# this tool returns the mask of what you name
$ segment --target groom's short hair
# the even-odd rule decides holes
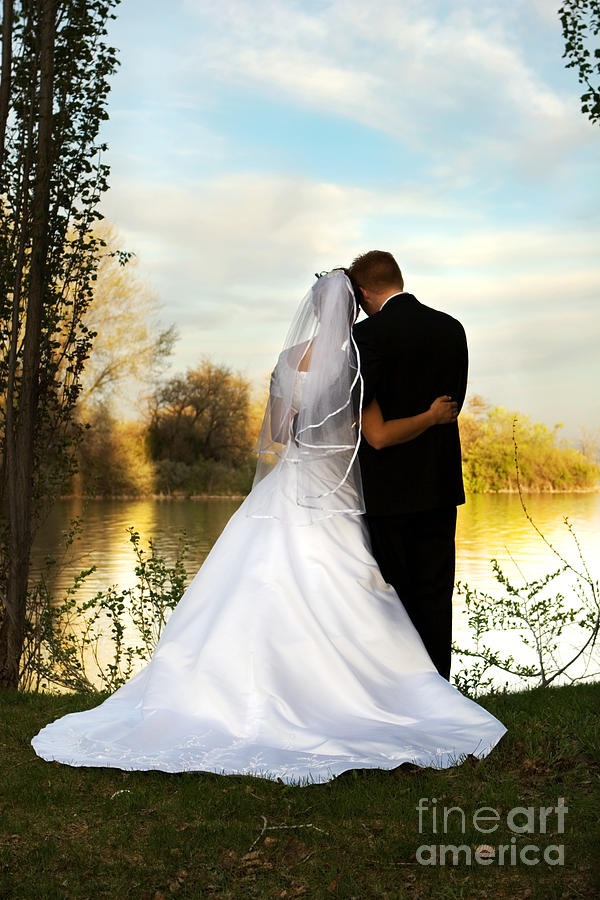
[[[386,251],[372,250],[355,258],[349,269],[350,273],[357,282],[368,290],[379,291],[391,287],[399,286],[402,290],[404,283],[402,273],[393,255]]]

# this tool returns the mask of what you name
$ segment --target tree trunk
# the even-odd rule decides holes
[[[12,72],[12,39],[13,17],[13,0],[3,0],[2,39],[2,52],[0,90],[0,197],[3,193],[4,175],[3,171],[6,151],[6,129],[10,105],[11,76]],[[3,492],[3,487],[5,479],[5,455],[3,451],[0,463],[0,505],[2,504]],[[0,290],[6,290],[6,285],[4,279],[4,265],[2,265],[3,272],[0,276]],[[0,211],[0,220],[4,218],[2,209]],[[9,258],[7,253],[4,263]],[[2,511],[0,508],[0,522]]]
[[[20,155],[22,159],[22,173],[15,207],[14,226],[6,257],[13,257],[16,251],[14,275],[10,286],[6,281],[2,285],[2,289],[12,293],[11,329],[8,344],[8,362],[5,413],[5,445],[0,476],[0,521],[8,521],[7,504],[7,445],[14,437],[14,398],[18,361],[18,344],[21,315],[21,299],[27,251],[31,237],[29,223],[29,215],[31,187],[31,172],[34,162],[35,146],[35,127],[36,111],[35,107],[38,83],[38,70],[34,60],[31,66],[26,128],[22,136]]]
[[[2,174],[5,151],[5,140],[10,101],[12,57],[13,0],[3,0],[2,43],[2,65],[0,87],[0,186],[2,182]]]
[[[38,405],[42,315],[46,282],[52,139],[53,82],[57,0],[37,0],[40,56],[40,79],[38,145],[36,175],[32,206],[32,244],[27,312],[23,352],[23,364],[19,408],[15,412],[11,433],[7,430],[6,450],[9,533],[9,568],[4,616],[0,630],[0,688],[18,688],[19,667],[23,646],[30,553],[32,537],[31,530],[34,465],[34,444]]]

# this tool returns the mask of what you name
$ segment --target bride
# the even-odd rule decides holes
[[[357,456],[362,421],[363,437],[377,446],[406,441],[427,427],[452,421],[457,411],[447,398],[437,398],[426,416],[384,422],[376,402],[361,415],[362,385],[359,356],[351,334],[357,308],[351,282],[342,269],[319,276],[300,305],[271,378],[270,394],[258,444],[259,459],[253,489],[229,522],[165,626],[152,657],[146,666],[96,708],[66,715],[43,727],[31,742],[38,756],[74,766],[107,766],[126,770],[203,771],[257,775],[289,782],[326,781],[350,768],[394,768],[405,762],[442,768],[459,763],[467,755],[486,756],[506,731],[502,723],[439,675],[394,589],[385,582],[370,551]]]

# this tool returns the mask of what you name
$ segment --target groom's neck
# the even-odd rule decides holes
[[[365,311],[368,315],[372,315],[380,310],[391,297],[403,292],[403,286],[391,285],[379,291],[363,291],[366,300],[365,307]]]

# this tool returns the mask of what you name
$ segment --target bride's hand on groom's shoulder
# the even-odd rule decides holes
[[[456,421],[458,416],[458,406],[456,401],[452,400],[450,396],[446,395],[442,395],[434,400],[430,407],[430,412],[432,415],[434,424],[449,424]]]

